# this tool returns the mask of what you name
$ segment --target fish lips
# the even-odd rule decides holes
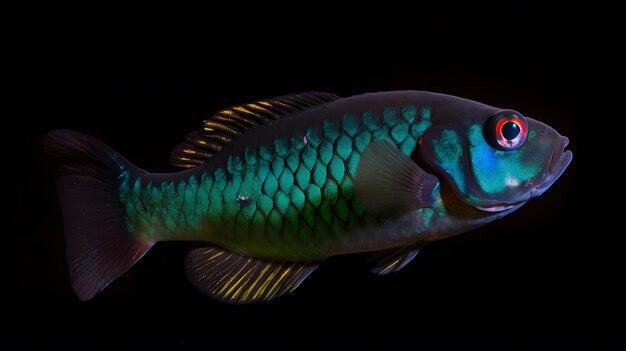
[[[548,176],[539,184],[533,189],[532,193],[533,197],[538,196],[544,192],[560,177],[571,162],[573,158],[573,153],[569,150],[565,150],[565,148],[569,143],[569,138],[562,136],[559,140],[559,144],[555,147],[550,160],[548,168]]]

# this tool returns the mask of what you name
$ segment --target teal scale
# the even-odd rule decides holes
[[[145,241],[192,239],[208,241],[243,254],[266,257],[289,257],[293,259],[305,259],[328,256],[333,248],[347,241],[349,233],[357,228],[370,226],[376,220],[366,213],[362,203],[353,196],[353,180],[362,154],[367,146],[374,141],[386,141],[396,146],[408,157],[413,152],[420,137],[431,124],[429,107],[418,109],[413,106],[392,107],[388,106],[380,113],[370,111],[322,120],[321,128],[310,127],[300,131],[296,130],[288,137],[254,147],[246,147],[242,155],[228,155],[227,166],[178,183],[166,182],[155,184],[141,178],[123,183],[120,195],[126,206],[126,225],[135,229]]]

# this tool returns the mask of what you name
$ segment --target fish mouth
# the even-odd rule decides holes
[[[563,173],[572,161],[573,155],[570,150],[565,150],[565,148],[569,143],[569,139],[566,137],[561,137],[558,145],[554,149],[548,167],[548,175],[542,182],[533,189],[533,196],[538,196],[547,190]]]
[[[547,175],[543,181],[532,189],[524,200],[513,203],[506,203],[483,206],[475,206],[477,209],[488,212],[500,212],[515,209],[525,203],[532,198],[539,196],[544,192],[560,177],[571,162],[574,154],[569,150],[565,150],[565,148],[569,143],[569,139],[563,136],[558,142],[554,149],[549,162]]]

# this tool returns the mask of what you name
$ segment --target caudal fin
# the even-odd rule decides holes
[[[137,242],[128,230],[125,222],[123,209],[119,194],[120,185],[135,167],[114,151],[94,138],[72,130],[56,130],[49,133],[44,140],[45,152],[55,157],[58,164],[57,186],[64,220],[66,252],[73,288],[81,300],[89,300],[97,293],[123,274],[148,251],[152,243]]]

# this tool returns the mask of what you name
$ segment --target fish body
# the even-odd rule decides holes
[[[75,290],[82,299],[89,299],[127,269],[157,241],[186,240],[201,244],[190,251],[186,261],[188,278],[205,294],[226,302],[243,303],[272,299],[296,288],[324,259],[336,255],[372,251],[379,261],[372,270],[382,275],[399,269],[409,262],[425,243],[474,229],[512,212],[547,189],[559,177],[571,160],[571,151],[563,152],[568,140],[549,127],[511,110],[504,110],[454,96],[418,91],[399,91],[340,98],[332,94],[306,93],[269,99],[226,109],[205,121],[202,130],[190,133],[171,155],[172,164],[189,169],[171,174],[153,174],[138,168],[107,147],[89,137],[70,131],[52,131],[46,141],[47,151],[60,159],[59,193],[65,217],[68,258]],[[103,225],[95,230],[86,226],[99,218]],[[93,196],[108,197],[107,203],[94,201]],[[94,163],[106,166],[95,170]]]
[[[354,178],[363,151],[374,141],[387,141],[409,157],[426,129],[432,125],[430,105],[419,104],[420,98],[416,96],[412,103],[402,95],[388,94],[363,95],[335,101],[299,112],[276,121],[271,129],[253,129],[228,144],[208,162],[185,172],[165,175],[152,175],[148,173],[128,174],[122,185],[122,201],[126,206],[127,221],[142,241],[183,240],[208,241],[233,251],[259,257],[283,260],[317,260],[339,254],[377,250],[414,242],[421,236],[426,238],[449,233],[449,228],[461,225],[460,220],[447,218],[441,200],[437,207],[424,209],[396,219],[380,221],[369,214],[353,194]]]

